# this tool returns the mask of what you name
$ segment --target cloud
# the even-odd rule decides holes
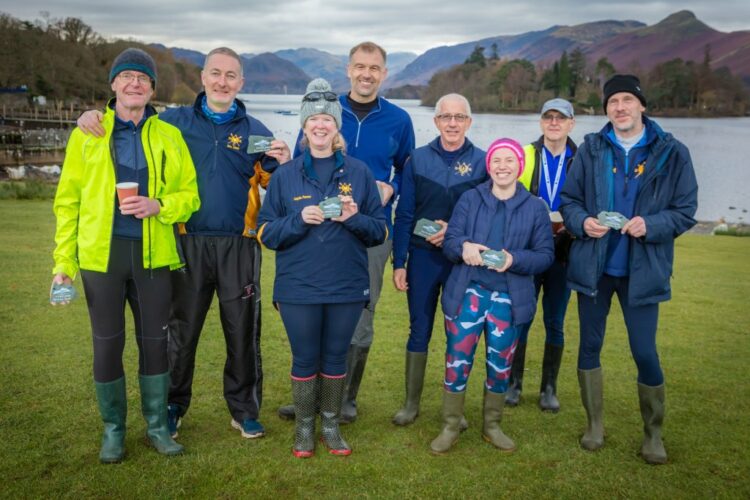
[[[670,2],[634,0],[617,2],[558,0],[508,3],[471,0],[452,2],[386,0],[356,3],[348,0],[277,0],[261,3],[231,0],[219,3],[191,0],[173,1],[133,0],[127,3],[107,4],[92,0],[67,0],[64,5],[52,5],[34,1],[0,0],[0,10],[23,20],[42,19],[40,12],[47,11],[52,18],[78,17],[106,38],[131,38],[148,43],[156,42],[205,52],[219,45],[227,45],[243,53],[258,53],[289,48],[312,47],[344,55],[352,45],[364,40],[374,40],[390,51],[411,51],[420,53],[435,46],[456,44],[493,36],[545,29],[553,25],[573,25],[606,19],[633,20],[654,24],[675,11],[683,9],[692,10],[700,20],[721,31],[749,30],[750,1],[724,0],[708,3],[691,0],[675,5]]]

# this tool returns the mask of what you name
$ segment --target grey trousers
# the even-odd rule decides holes
[[[390,256],[392,247],[392,241],[388,240],[382,244],[374,247],[368,248],[368,267],[370,283],[370,292],[369,303],[362,313],[354,333],[351,344],[361,347],[368,347],[372,344],[374,335],[374,319],[375,309],[381,293],[383,282],[383,276],[384,270]]]

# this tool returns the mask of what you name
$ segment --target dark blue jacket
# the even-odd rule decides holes
[[[512,305],[512,324],[522,324],[532,321],[536,308],[534,275],[545,271],[554,261],[554,247],[547,206],[544,201],[530,194],[522,184],[517,183],[515,196],[505,201],[506,213],[506,223],[504,236],[505,248],[513,257],[513,262],[506,274]],[[443,244],[444,255],[455,263],[444,289],[441,302],[445,316],[456,317],[466,290],[470,282],[470,267],[462,262],[463,242],[486,244],[490,231],[490,225],[497,206],[497,200],[491,191],[492,179],[463,194],[454,209]]]
[[[234,118],[223,124],[216,124],[206,117],[201,108],[204,92],[200,92],[193,105],[168,109],[159,115],[160,119],[177,127],[181,132],[186,142],[196,169],[201,208],[191,216],[187,223],[181,226],[181,232],[223,236],[243,235],[254,238],[256,233],[256,218],[260,207],[259,186],[266,187],[272,173],[279,164],[276,160],[263,154],[247,154],[248,135],[273,136],[261,122],[247,114],[244,104],[236,99],[237,110]]]
[[[377,97],[377,104],[364,119],[360,121],[349,105],[346,95],[341,95],[339,99],[342,106],[342,126],[340,131],[345,140],[347,154],[365,163],[373,173],[375,180],[390,183],[395,191],[389,202],[383,209],[389,230],[389,238],[392,231],[392,205],[400,191],[402,171],[409,154],[415,147],[415,137],[411,118],[407,112],[382,97]],[[300,131],[295,149],[294,156],[300,156],[299,140],[303,137]]]
[[[630,305],[635,306],[657,303],[671,299],[670,278],[672,274],[674,247],[674,239],[697,223],[693,217],[697,209],[697,183],[688,148],[665,132],[653,121],[643,116],[647,130],[652,130],[656,137],[648,143],[649,150],[642,176],[639,180],[634,215],[643,217],[647,232],[644,238],[630,238],[629,257],[629,282],[628,297]],[[591,238],[583,231],[583,222],[588,217],[596,217],[600,211],[612,209],[613,168],[617,149],[607,137],[612,125],[608,124],[600,132],[587,135],[573,162],[561,194],[561,209],[567,229],[576,236],[571,248],[568,267],[568,286],[592,297],[596,295],[598,282],[604,270],[608,242],[611,231],[601,238]]]
[[[457,201],[463,193],[486,180],[485,151],[475,147],[467,138],[452,165],[447,165],[442,156],[438,137],[429,144],[414,150],[406,163],[401,181],[401,189],[396,211],[394,230],[393,269],[405,268],[408,250],[414,247],[440,251],[440,248],[429,243],[423,238],[412,234],[417,220],[423,218],[448,221]]]
[[[310,162],[306,165],[305,158],[309,158],[309,154],[302,154],[279,168],[272,178],[260,212],[258,238],[264,246],[276,250],[276,273],[273,298],[274,302],[302,304],[369,302],[369,282],[367,248],[383,243],[388,235],[377,188],[372,174],[365,164],[352,157],[340,155],[337,159],[337,169],[328,185],[320,185]],[[358,206],[358,212],[343,223],[327,220],[320,225],[309,225],[302,220],[301,211],[306,206],[319,204],[322,200],[340,194],[351,195]]]

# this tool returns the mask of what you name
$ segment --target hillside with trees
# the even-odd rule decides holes
[[[654,65],[650,70],[643,70],[638,67],[616,68],[605,56],[591,62],[581,49],[575,49],[569,54],[565,51],[550,67],[523,59],[500,59],[494,49],[487,58],[484,47],[477,45],[464,63],[434,74],[422,96],[422,105],[433,106],[440,96],[450,92],[459,92],[470,100],[473,110],[480,112],[536,112],[544,101],[553,97],[561,97],[571,100],[579,112],[602,113],[601,89],[605,80],[617,72],[635,73],[641,79],[649,101],[649,113],[676,116],[745,116],[750,108],[750,96],[742,80],[725,67],[716,67],[712,63],[710,46],[705,46],[703,62],[697,63],[678,58]]]
[[[48,16],[33,22],[20,20],[0,12],[0,87],[7,89],[25,87],[29,96],[44,96],[49,100],[70,104],[89,104],[105,100],[112,95],[108,75],[113,60],[126,47],[138,47],[148,52],[157,62],[158,80],[155,97],[156,101],[184,103],[192,102],[197,91],[201,88],[199,68],[192,64],[175,59],[170,51],[160,50],[135,41],[107,41],[81,20],[76,18],[55,19]]]

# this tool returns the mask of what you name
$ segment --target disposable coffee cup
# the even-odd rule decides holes
[[[126,198],[138,195],[138,182],[123,182],[121,183],[117,183],[116,186],[119,203],[123,203]]]

